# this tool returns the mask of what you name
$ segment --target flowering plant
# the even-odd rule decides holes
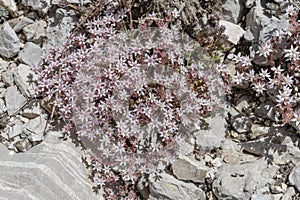
[[[247,56],[242,56],[240,52],[236,55],[232,55],[232,59],[236,64],[237,72],[233,78],[233,82],[237,85],[241,85],[245,81],[249,83],[257,94],[258,95],[262,95],[267,94],[276,104],[278,114],[282,116],[282,122],[292,124],[300,131],[300,110],[299,106],[300,94],[299,90],[300,84],[300,54],[299,50],[300,42],[300,31],[299,8],[290,4],[285,12],[289,19],[289,26],[287,30],[275,30],[271,39],[260,45],[260,49],[256,52],[257,56],[263,57],[267,62],[266,66],[257,66],[254,61]]]
[[[35,68],[36,72],[39,76],[39,85],[36,91],[37,95],[44,94],[52,104],[52,115],[57,112],[65,123],[64,130],[66,138],[70,136],[72,129],[76,129],[76,134],[85,146],[86,157],[90,159],[90,166],[93,171],[93,179],[97,184],[97,189],[104,188],[106,198],[114,199],[125,197],[138,198],[134,192],[134,187],[141,175],[151,178],[159,166],[165,167],[172,162],[182,141],[187,138],[197,120],[223,107],[222,97],[228,89],[221,78],[220,73],[224,74],[228,73],[223,65],[215,64],[208,61],[202,48],[181,33],[179,28],[171,23],[178,15],[178,11],[168,12],[165,19],[158,18],[155,14],[139,20],[135,25],[138,29],[133,29],[132,24],[129,31],[124,19],[128,16],[128,10],[124,9],[118,12],[111,8],[107,8],[103,15],[89,21],[85,24],[86,32],[71,34],[62,48],[54,47],[50,49],[41,68]]]

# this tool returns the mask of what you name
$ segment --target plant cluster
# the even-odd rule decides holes
[[[275,30],[271,38],[264,43],[260,45],[260,49],[255,53],[266,61],[266,66],[257,66],[249,56],[242,56],[240,52],[236,55],[231,55],[231,59],[235,62],[237,71],[233,79],[234,85],[243,85],[245,82],[249,84],[258,96],[267,94],[274,102],[279,115],[282,117],[278,120],[284,123],[289,123],[300,129],[300,68],[300,53],[299,49],[300,43],[300,32],[299,7],[291,5],[286,8],[286,15],[289,19],[289,26],[287,30]]]
[[[156,171],[169,165],[176,156],[181,142],[188,137],[192,128],[199,118],[206,116],[222,108],[224,103],[222,98],[228,89],[220,75],[227,76],[228,72],[223,65],[210,62],[209,57],[205,57],[200,45],[183,36],[181,30],[171,22],[179,15],[177,10],[166,13],[167,17],[162,19],[153,14],[138,21],[138,29],[129,29],[124,19],[130,17],[130,10],[126,9],[116,10],[109,6],[102,15],[85,23],[85,32],[71,33],[63,47],[52,47],[45,57],[43,65],[34,69],[38,76],[38,86],[36,90],[36,96],[45,96],[52,104],[52,115],[58,113],[60,117],[65,123],[64,130],[66,138],[70,136],[72,130],[76,129],[76,135],[85,145],[86,159],[91,161],[87,163],[93,171],[92,177],[97,185],[97,189],[103,188],[107,199],[118,199],[128,197],[132,199],[138,198],[134,192],[138,179],[142,175],[149,179],[156,178]]]

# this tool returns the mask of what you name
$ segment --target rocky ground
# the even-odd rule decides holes
[[[59,0],[24,0],[20,1],[10,0],[0,0],[0,117],[0,199],[101,199],[101,195],[96,195],[92,190],[93,185],[88,176],[88,172],[81,160],[83,152],[69,139],[65,141],[59,139],[61,135],[60,131],[54,131],[48,120],[48,115],[46,101],[33,98],[36,76],[30,68],[41,63],[43,54],[50,45],[60,45],[79,19],[77,5],[88,5],[91,0],[67,0],[75,9],[65,9],[59,6]],[[139,188],[144,197],[150,199],[220,199],[283,200],[300,199],[300,163],[299,134],[294,127],[275,123],[276,119],[273,102],[263,97],[258,99],[246,92],[234,92],[230,100],[231,106],[227,109],[226,116],[218,116],[207,119],[209,130],[200,130],[195,133],[195,144],[201,149],[196,155],[191,153],[195,150],[194,144],[188,142],[181,148],[181,157],[172,164],[172,173],[161,173],[161,181],[151,183],[148,189]],[[270,31],[287,27],[288,21],[283,16],[287,3],[281,0],[268,1],[252,0],[225,0],[222,5],[223,13],[221,24],[225,25],[227,34],[232,45],[238,45],[243,44],[253,56],[259,41],[265,41]],[[264,61],[256,59],[257,65]]]

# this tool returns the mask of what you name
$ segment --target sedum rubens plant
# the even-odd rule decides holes
[[[286,8],[286,15],[289,19],[289,26],[287,30],[276,30],[270,40],[263,44],[261,44],[259,50],[256,52],[258,56],[264,57],[267,62],[267,67],[252,66],[252,60],[247,56],[242,56],[240,53],[231,57],[235,61],[237,69],[237,72],[233,78],[233,82],[237,85],[241,84],[245,81],[249,82],[258,96],[271,91],[275,92],[275,98],[272,99],[276,104],[277,111],[282,117],[282,122],[292,124],[300,131],[300,109],[299,105],[300,101],[300,42],[300,31],[299,10],[299,6],[291,4]]]
[[[156,171],[169,165],[176,157],[182,141],[189,138],[197,120],[221,109],[224,104],[222,97],[229,88],[224,83],[219,73],[226,77],[228,73],[223,65],[207,61],[207,57],[203,58],[204,53],[199,45],[192,42],[187,38],[183,37],[178,27],[171,23],[178,15],[177,10],[167,13],[167,18],[161,19],[154,14],[136,22],[137,29],[126,30],[125,18],[129,15],[127,10],[116,11],[109,7],[104,14],[85,23],[86,32],[71,34],[65,44],[61,48],[53,47],[46,56],[42,67],[34,69],[39,76],[39,85],[35,94],[46,96],[52,105],[52,114],[56,112],[65,123],[64,130],[66,138],[70,136],[72,128],[76,130],[76,134],[85,146],[86,159],[90,159],[89,167],[93,170],[92,177],[98,189],[103,189],[106,199],[121,199],[125,198],[136,199],[135,186],[142,175],[149,179],[158,177]]]

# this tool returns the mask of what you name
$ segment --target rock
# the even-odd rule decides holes
[[[244,0],[244,4],[246,7],[247,8],[251,8],[254,4],[256,0]]]
[[[1,115],[7,111],[7,109],[5,105],[5,103],[0,97],[0,115]]]
[[[14,0],[0,0],[0,6],[2,6],[8,10],[13,16],[16,16],[18,10],[16,4]]]
[[[28,139],[32,142],[38,142],[43,140],[45,136],[44,136],[46,131],[47,125],[46,115],[42,115],[30,120],[26,123],[24,125],[24,129],[23,127],[22,133],[28,136]]]
[[[254,139],[260,136],[268,134],[269,132],[270,127],[267,127],[255,124],[252,124],[251,129],[251,138]]]
[[[42,39],[46,37],[45,28],[47,27],[47,23],[45,21],[41,20],[40,20],[38,21],[37,21],[24,27],[23,30],[24,33],[26,37],[26,40],[29,41],[36,43],[40,43]]]
[[[43,53],[41,48],[37,45],[36,44],[31,42],[27,42],[24,47],[19,53],[18,58],[24,63],[32,67],[37,65],[41,63],[42,59],[42,57]]]
[[[251,120],[247,117],[241,114],[235,116],[233,116],[231,120],[231,124],[234,129],[239,133],[244,133],[249,132],[252,124]]]
[[[4,73],[2,73],[1,77],[2,81],[6,84],[4,85],[8,87],[14,85],[13,78],[13,74],[11,70],[9,70],[5,71]]]
[[[220,168],[216,176],[217,177],[212,186],[214,195],[219,199],[249,199],[254,194],[263,194],[269,192],[269,185],[275,182],[274,181],[273,177],[276,173],[279,167],[273,166],[268,165],[266,161],[262,157],[262,159],[249,163],[238,165],[224,165]],[[255,199],[254,197],[250,199]]]
[[[256,200],[275,200],[268,194],[264,194],[258,193],[260,194],[253,194],[251,197],[251,199]]]
[[[158,175],[162,176],[161,177],[160,181],[155,182],[151,181],[149,185],[150,194],[149,196],[149,200],[173,199],[195,200],[205,200],[206,198],[204,191],[194,185],[194,184],[190,183],[186,183],[178,180],[174,177],[168,174],[164,173]]]
[[[6,61],[1,58],[0,59],[0,75],[1,73],[1,72],[6,71],[9,64],[10,63]]]
[[[273,121],[277,121],[279,114],[275,109],[274,109],[276,105],[271,101],[269,101],[269,100],[265,102],[260,104],[259,106],[255,108],[255,115],[261,118],[265,119],[269,119]]]
[[[240,20],[240,15],[243,8],[241,1],[237,0],[226,0],[226,1],[222,3],[222,16],[223,20],[225,20],[232,23],[237,24]]]
[[[255,2],[255,6],[251,8],[249,12],[246,17],[246,26],[250,28],[250,30],[253,35],[255,39],[253,40],[259,41],[260,44],[265,43],[270,39],[270,35],[272,35],[275,30],[277,30],[282,29],[287,30],[288,26],[288,20],[289,19],[285,18],[280,19],[274,16],[270,17],[266,15],[265,9],[262,4],[265,4],[265,1],[260,1],[256,0]],[[255,63],[259,65],[268,65],[268,63],[264,57],[252,53],[250,53],[255,55],[254,60]],[[274,58],[272,59],[276,59],[282,56],[283,52],[284,51],[278,51]],[[252,51],[257,51],[258,49],[258,44],[256,44],[251,47]]]
[[[292,199],[292,198],[296,193],[295,189],[293,188],[295,187],[289,187],[285,193],[283,195],[281,199],[282,200],[288,200]]]
[[[14,80],[16,84],[22,93],[28,97],[32,97],[34,94],[34,87],[36,87],[36,85],[35,81],[37,80],[37,76],[31,69],[28,65],[20,64],[14,72],[13,75]]]
[[[240,26],[227,21],[221,20],[219,21],[219,25],[222,25],[226,27],[224,34],[228,36],[228,40],[234,44],[237,44],[242,36],[246,33],[245,32]]]
[[[26,105],[25,105],[21,113],[22,115],[23,116],[27,118],[32,119],[38,116],[42,115],[43,111],[41,107],[41,103],[40,100],[32,100]]]
[[[15,32],[19,32],[20,31],[26,26],[33,23],[34,22],[33,20],[28,18],[24,16],[20,19],[20,21],[13,27],[15,28],[13,28]]]
[[[74,4],[79,4],[84,5],[90,3],[90,0],[66,0],[67,3]],[[51,4],[54,5],[59,5],[61,1],[59,0],[52,0]]]
[[[22,138],[22,139],[15,142],[14,145],[19,151],[24,152],[28,151],[32,146],[32,145],[28,139],[26,138]]]
[[[45,49],[47,49],[51,46],[60,46],[64,43],[66,38],[74,27],[75,27],[75,23],[78,19],[75,12],[72,10],[67,11],[67,10],[61,8],[57,8],[55,12],[55,16],[51,18],[50,17],[47,21],[49,25],[46,29],[46,35],[47,39]]]
[[[1,181],[0,194],[1,198],[6,199],[86,199],[91,200],[104,199],[99,195],[95,195],[92,190],[92,185],[86,174],[88,173],[81,160],[82,153],[80,149],[75,147],[75,146],[70,140],[66,141],[62,141],[57,138],[61,136],[59,132],[54,132],[52,131],[48,133],[44,142],[32,148],[28,151],[21,154],[16,154],[10,155],[6,147],[0,144],[0,183]]]
[[[20,93],[15,86],[11,86],[7,88],[5,96],[5,100],[8,114],[9,115],[11,116],[17,113],[26,103],[26,98],[21,94]]]
[[[33,10],[36,10],[42,12],[46,14],[51,6],[51,4],[50,0],[33,0],[35,1],[29,0],[22,0],[22,4],[25,6],[29,6],[33,8]]]
[[[192,134],[194,134],[196,138],[196,144],[201,147],[199,148],[208,150],[219,147],[221,146],[221,142],[225,139],[225,130],[226,122],[225,118],[219,115],[216,116],[207,118],[206,119],[209,127],[205,130],[200,130]]]
[[[7,125],[6,128],[4,130],[8,135],[10,139],[15,137],[21,134],[22,133],[23,125],[24,123],[21,121],[17,119]]]
[[[172,170],[177,179],[185,181],[192,181],[196,183],[205,183],[205,179],[207,171],[207,169],[205,169],[205,163],[202,164],[196,161],[194,161],[187,157],[183,157],[175,161],[172,165]]]
[[[14,31],[7,22],[4,22],[1,27],[0,30],[0,55],[7,58],[10,58],[14,56],[19,52],[20,48],[20,43],[19,39]]]
[[[294,186],[297,190],[299,193],[300,189],[300,163],[298,163],[294,168],[290,174],[288,179],[289,179],[290,184]]]
[[[231,140],[230,139],[226,139],[222,144],[221,148],[222,148],[222,157],[224,162],[228,164],[236,164],[253,161],[257,160],[257,158],[252,155],[242,153],[242,149],[241,146],[235,143]]]

